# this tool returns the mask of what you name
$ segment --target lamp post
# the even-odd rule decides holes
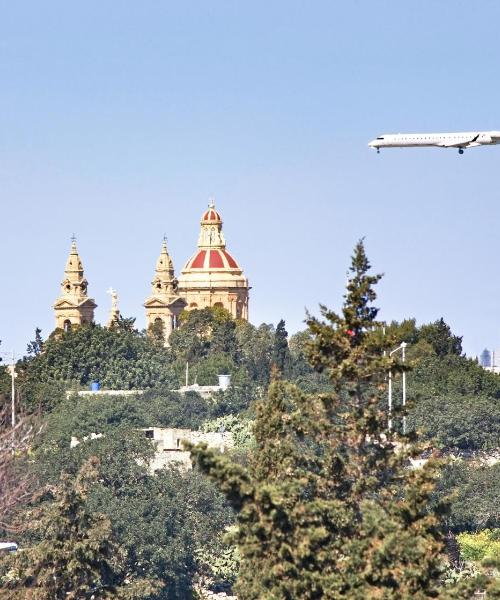
[[[388,422],[388,427],[389,431],[392,430],[392,371],[389,371],[388,399],[388,411],[389,415]],[[392,356],[395,352],[401,351],[402,355],[402,362],[405,363],[406,353],[406,347],[409,345],[405,342],[402,342],[398,347],[389,352],[389,356]],[[402,395],[402,399],[403,411],[406,406],[406,373],[403,369],[402,380],[403,386]],[[406,415],[403,415],[403,434],[406,434]]]

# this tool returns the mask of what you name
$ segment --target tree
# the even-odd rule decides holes
[[[413,401],[409,416],[409,424],[440,447],[468,449],[473,450],[498,448],[500,438],[500,378],[495,374],[487,372],[473,360],[452,354],[428,356],[417,361],[415,367],[408,378],[409,399]]]
[[[266,385],[269,383],[274,339],[274,326],[266,323],[256,327],[249,323],[244,321],[239,321],[237,324],[236,335],[238,340],[240,361],[242,366],[246,369],[249,375],[250,379],[259,385]]]
[[[443,356],[449,354],[462,355],[462,337],[453,335],[450,328],[445,322],[443,318],[441,318],[434,323],[421,327],[419,334],[419,338],[428,341],[432,346],[438,356]]]
[[[132,580],[120,565],[121,551],[113,541],[110,520],[103,515],[89,512],[85,502],[90,488],[97,475],[96,461],[90,461],[83,466],[75,480],[66,475],[61,478],[60,485],[52,491],[53,498],[27,515],[33,535],[38,539],[33,545],[14,555],[3,578],[4,591],[0,593],[0,598],[31,598],[38,600],[81,600],[93,598],[141,598],[150,597],[157,587],[156,582],[142,579]]]
[[[275,331],[272,356],[272,362],[277,368],[282,375],[286,377],[289,374],[291,362],[290,352],[288,344],[288,334],[285,327],[285,322],[282,318],[278,324]]]
[[[102,514],[109,519],[114,539],[120,548],[122,566],[131,578],[157,580],[159,584],[154,600],[191,600],[194,579],[198,570],[198,552],[204,549],[219,547],[219,533],[233,521],[231,511],[212,483],[196,471],[184,472],[174,468],[165,468],[153,474],[149,467],[154,454],[154,445],[139,428],[145,423],[149,426],[158,424],[153,420],[157,411],[161,410],[160,398],[148,418],[148,401],[137,408],[133,400],[113,397],[95,399],[71,398],[50,414],[45,430],[33,453],[35,471],[40,483],[52,487],[58,484],[60,473],[66,473],[73,479],[84,464],[94,457],[98,459],[98,472],[86,498],[86,509],[91,514]],[[20,545],[28,545],[29,539],[21,535]],[[70,441],[73,436],[80,442],[71,448]],[[142,403],[143,396],[134,399],[137,403]],[[189,405],[190,400],[187,396],[184,401]],[[102,435],[93,438],[90,433]],[[119,400],[128,405],[122,407]]]
[[[4,410],[0,415],[0,529],[8,530],[15,529],[13,525],[13,515],[31,500],[35,494],[35,481],[26,464],[27,454],[34,437],[36,429],[34,420],[19,419],[14,428],[10,428],[10,415]]]
[[[490,466],[478,464],[469,460],[458,459],[451,462],[447,465],[441,478],[436,493],[437,498],[450,497],[451,504],[449,513],[446,517],[447,527],[454,532],[477,531],[486,528],[500,528],[500,508],[498,500],[500,496],[500,462]]]
[[[361,241],[355,249],[341,315],[322,307],[323,321],[310,317],[308,323],[313,339],[309,347],[309,359],[314,368],[328,375],[334,392],[308,397],[290,384],[278,381],[271,386],[268,400],[258,404],[255,430],[256,446],[248,468],[232,463],[229,459],[201,446],[192,449],[195,462],[216,481],[238,514],[239,530],[237,537],[242,561],[237,590],[240,600],[342,598],[358,599],[375,598],[395,599],[468,598],[478,582],[461,583],[452,590],[441,589],[444,554],[444,539],[439,520],[441,505],[429,511],[429,502],[438,474],[438,462],[433,458],[422,469],[408,469],[407,459],[421,450],[408,438],[402,438],[387,429],[385,382],[389,370],[397,372],[404,368],[383,351],[392,347],[394,341],[383,335],[382,324],[376,321],[378,310],[372,304],[376,297],[374,287],[381,276],[368,274],[370,266]]]
[[[110,325],[110,329],[116,329],[123,332],[132,333],[136,332],[135,328],[135,324],[136,318],[134,317],[123,317],[120,313],[117,319],[113,319]]]
[[[44,343],[43,339],[41,335],[41,329],[37,327],[35,331],[35,339],[28,344],[27,349],[27,354],[33,356],[38,356],[43,350]]]
[[[61,332],[44,343],[44,351],[30,360],[18,363],[21,373],[19,384],[27,409],[34,410],[41,404],[47,409],[52,409],[54,405],[46,401],[40,386],[58,386],[64,393],[65,389],[88,385],[93,381],[100,381],[102,388],[117,389],[144,389],[163,384],[172,386],[176,384],[176,376],[171,364],[170,353],[145,335],[129,330],[127,325],[119,323],[116,328],[110,329],[95,325],[77,328],[66,332]]]

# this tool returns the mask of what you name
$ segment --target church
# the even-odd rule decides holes
[[[153,327],[162,329],[166,339],[179,324],[179,316],[182,311],[219,306],[229,311],[234,318],[248,320],[249,283],[238,263],[228,251],[222,229],[223,221],[213,202],[209,203],[208,209],[202,215],[197,249],[185,264],[178,278],[175,275],[173,260],[168,252],[166,240],[163,240],[160,254],[156,263],[150,294],[144,303],[147,329]],[[88,283],[84,276],[83,265],[73,238],[63,280],[61,284],[61,292],[53,307],[55,312],[56,328],[65,330],[93,322],[96,303],[88,294]],[[117,318],[119,314],[116,302],[114,301],[110,320]]]

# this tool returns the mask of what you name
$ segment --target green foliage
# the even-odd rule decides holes
[[[236,335],[238,340],[240,361],[242,365],[246,370],[250,379],[259,385],[266,385],[269,383],[274,340],[274,326],[265,324],[256,327],[247,322],[242,321],[237,323]]]
[[[209,585],[212,589],[226,588],[234,584],[237,577],[240,565],[240,558],[237,546],[217,539],[217,544],[207,545],[196,552],[197,559],[199,567],[199,572],[205,583]],[[235,534],[236,531],[234,527],[230,529],[230,533],[223,536],[223,539]]]
[[[153,475],[147,467],[153,455],[154,447],[142,432],[109,421],[102,437],[83,439],[91,433],[94,405],[87,406],[87,415],[82,404],[74,421],[69,421],[69,414],[57,416],[59,409],[52,414],[46,430],[34,456],[36,472],[42,482],[53,485],[61,472],[74,475],[89,458],[96,457],[99,462],[99,472],[86,500],[86,508],[93,514],[103,514],[109,519],[114,538],[119,545],[124,567],[131,577],[159,581],[159,591],[152,597],[156,600],[187,600],[191,598],[193,581],[198,570],[197,553],[200,549],[211,547],[217,554],[224,546],[218,535],[232,520],[231,513],[220,495],[208,481],[197,472],[184,472],[173,469],[165,469]],[[74,430],[65,427],[75,427],[78,420],[83,422],[80,434],[73,433],[81,442],[71,449],[68,439]],[[116,418],[124,416],[117,413]]]
[[[229,414],[218,418],[204,422],[201,428],[202,432],[228,432],[232,434],[236,448],[249,448],[253,446],[255,442],[255,438],[253,434],[254,421],[237,415]]]
[[[500,507],[499,503],[500,493],[500,462],[490,466],[476,464],[470,461],[462,460],[456,460],[448,464],[439,483],[438,495],[442,497],[450,496],[451,506],[447,521],[448,526],[455,531],[474,531],[485,528],[500,528]]]
[[[41,401],[38,389],[39,384],[63,384],[67,387],[74,385],[86,386],[93,381],[99,381],[104,389],[142,389],[164,384],[169,385],[174,383],[174,374],[170,366],[168,353],[160,346],[145,336],[121,327],[110,329],[95,325],[81,327],[67,332],[60,332],[50,338],[44,345],[44,351],[26,363],[20,365],[22,369],[21,388],[24,394],[27,406],[32,409],[37,408],[37,401]],[[47,402],[42,403],[48,408]]]
[[[312,337],[308,352],[311,365],[330,378],[333,389],[330,393],[307,397],[296,386],[279,381],[271,385],[268,399],[258,403],[255,429],[256,445],[248,469],[202,446],[193,449],[194,461],[214,479],[237,512],[239,525],[237,537],[242,562],[236,591],[241,600],[341,598],[363,599],[370,598],[402,599],[407,598],[469,598],[477,581],[462,582],[449,590],[440,589],[444,557],[443,537],[439,523],[440,506],[429,511],[429,502],[438,473],[438,464],[433,458],[422,469],[407,469],[407,457],[418,455],[421,448],[387,430],[385,381],[389,370],[397,372],[403,368],[383,351],[391,348],[394,340],[383,334],[381,324],[376,321],[377,309],[371,306],[376,297],[373,287],[380,277],[367,274],[370,267],[363,245],[359,243],[354,254],[342,315],[321,308],[326,323],[310,317],[308,322]]]
[[[113,320],[110,325],[110,329],[124,332],[133,333],[135,332],[135,324],[136,318],[132,317],[123,317],[120,313],[117,319]]]
[[[225,352],[233,360],[237,360],[237,343],[235,335],[236,324],[229,312],[219,307],[213,307],[199,310],[185,311],[181,314],[181,320],[182,326],[174,331],[169,338],[169,342],[174,358],[184,362],[193,362],[206,357],[211,353]]]
[[[386,326],[386,332],[395,339],[406,342],[418,350],[412,354],[415,356],[430,354],[440,357],[452,355],[459,356],[462,354],[462,338],[453,334],[449,326],[445,322],[443,318],[432,323],[417,327],[415,319],[407,319],[399,323],[393,321],[390,325]],[[410,348],[410,352],[414,351]]]
[[[463,533],[458,535],[457,539],[459,543],[462,558],[466,561],[481,564],[485,561],[489,563],[500,563],[500,529],[493,530],[489,529],[485,529],[476,533]]]
[[[462,338],[452,334],[450,327],[446,324],[443,318],[431,324],[422,326],[420,329],[418,338],[421,340],[427,341],[432,347],[437,356],[441,357],[448,355],[462,355]]]
[[[37,356],[43,351],[44,343],[43,339],[41,335],[41,329],[37,327],[35,331],[35,339],[28,344],[27,349],[27,354],[31,356]]]
[[[290,374],[291,364],[291,360],[290,351],[288,345],[288,334],[285,328],[285,322],[282,318],[278,324],[275,331],[272,354],[272,363],[285,378]]]
[[[414,401],[409,416],[409,424],[423,433],[427,439],[433,439],[442,447],[455,447],[465,449],[490,449],[500,447],[500,377],[486,371],[474,361],[458,355],[448,355],[444,357],[431,356],[419,360],[408,378],[409,397]]]
[[[38,600],[105,598],[135,599],[150,597],[157,587],[154,579],[133,578],[124,568],[120,549],[113,540],[110,520],[106,516],[89,510],[86,503],[88,495],[97,475],[96,464],[94,460],[84,465],[75,480],[67,476],[63,476],[51,499],[26,515],[29,531],[36,540],[28,547],[14,554],[5,567],[3,578],[4,591],[0,593],[0,598],[15,598],[24,599],[28,597]]]

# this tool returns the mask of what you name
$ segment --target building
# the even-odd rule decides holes
[[[215,206],[212,201],[203,215],[200,223],[201,227],[198,243],[198,248],[192,257],[186,263],[179,278],[179,294],[187,301],[187,309],[199,309],[207,307],[219,306],[229,311],[234,318],[248,320],[249,283],[238,263],[227,250],[222,228],[223,223],[219,213],[215,210]]]
[[[82,262],[78,253],[75,239],[73,237],[70,253],[66,265],[64,279],[61,284],[61,292],[53,307],[55,312],[56,325],[56,329],[68,330],[75,325],[91,324],[94,320],[94,311],[97,306],[94,300],[87,295],[88,283],[84,276],[84,272]]]
[[[228,251],[222,230],[223,222],[212,201],[203,214],[200,223],[201,228],[196,251],[186,264],[177,280],[172,259],[168,253],[166,241],[163,241],[162,250],[157,262],[150,295],[145,302],[147,328],[160,327],[167,339],[172,331],[178,326],[180,313],[185,309],[190,310],[219,306],[229,311],[233,317],[248,320],[249,284],[240,266]]]
[[[200,221],[201,226],[197,250],[184,266],[178,279],[176,278],[173,261],[168,252],[166,239],[163,240],[160,254],[157,260],[150,293],[144,303],[147,330],[155,329],[162,332],[166,341],[179,322],[179,316],[183,310],[202,309],[208,307],[220,307],[226,309],[234,318],[248,320],[249,283],[238,263],[228,251],[222,230],[223,223],[220,214],[216,211],[214,203],[210,202]],[[61,294],[54,304],[57,328],[66,330],[75,325],[80,325],[93,322],[96,304],[87,294],[88,283],[84,276],[82,263],[77,251],[75,239],[73,239],[70,254],[66,265],[65,278],[61,285]],[[112,306],[108,326],[119,319],[117,293],[111,287],[108,292],[112,297]]]
[[[184,470],[192,469],[190,451],[184,447],[184,442],[195,444],[203,442],[209,447],[223,453],[234,448],[234,438],[232,432],[204,432],[185,429],[169,428],[150,427],[142,429],[146,438],[153,442],[155,449],[154,457],[148,466],[152,474],[168,465],[174,465]],[[99,433],[91,433],[83,438],[72,436],[70,442],[70,448],[74,448],[83,442],[103,438],[105,434]]]
[[[146,300],[144,304],[146,312],[146,325],[148,330],[153,326],[160,328],[167,340],[170,334],[178,325],[178,317],[187,304],[187,302],[180,294],[178,288],[178,282],[174,274],[174,268],[172,259],[168,253],[166,241],[164,238],[163,242],[161,252],[156,264],[155,274],[151,286],[151,294]]]
[[[230,432],[202,432],[185,429],[165,428],[152,427],[143,429],[146,438],[151,439],[155,445],[155,455],[153,460],[149,466],[152,472],[159,470],[168,465],[175,464],[184,469],[192,469],[190,454],[189,450],[185,449],[183,443],[186,442],[194,445],[202,442],[206,443],[209,448],[215,449],[222,453],[233,448],[234,444],[233,434]]]
[[[483,368],[488,368],[492,366],[492,356],[491,352],[487,349],[484,349],[480,356],[479,363]]]

